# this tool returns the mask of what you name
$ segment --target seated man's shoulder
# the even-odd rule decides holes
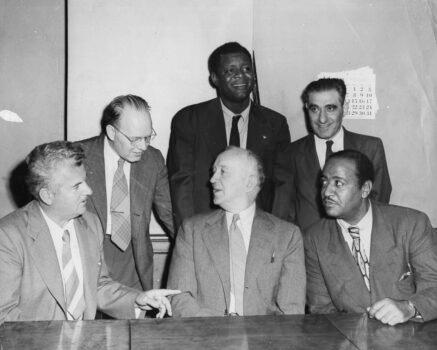
[[[327,218],[322,218],[315,222],[305,229],[304,234],[305,238],[310,239],[315,241],[326,240],[327,235],[332,229],[336,224],[336,220],[335,219]]]
[[[0,219],[0,229],[6,233],[12,230],[19,232],[24,232],[27,228],[30,216],[29,208],[34,206],[35,204],[34,202],[30,202],[30,203],[21,208],[17,209],[6,215]]]
[[[264,220],[270,222],[272,229],[272,233],[277,237],[281,237],[284,239],[290,239],[294,237],[300,237],[302,236],[300,228],[294,224],[279,218],[271,214],[261,210],[258,210],[258,216]]]
[[[387,204],[373,201],[371,205],[375,206],[375,210],[379,210],[386,217],[386,221],[389,221],[393,223],[399,223],[399,224],[407,222],[407,223],[411,223],[419,221],[429,221],[428,217],[425,213],[415,209],[392,204]]]
[[[183,221],[182,226],[184,230],[188,230],[197,231],[203,229],[207,226],[208,227],[221,224],[221,220],[224,216],[224,212],[219,209],[215,210],[208,211],[196,214],[188,218]]]

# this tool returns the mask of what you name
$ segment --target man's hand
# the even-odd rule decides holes
[[[385,324],[394,325],[405,322],[414,316],[415,312],[414,308],[409,305],[408,301],[404,300],[397,301],[389,298],[385,298],[377,302],[367,309],[370,318],[375,318]]]
[[[154,308],[158,309],[159,311],[156,317],[159,318],[163,318],[166,313],[166,311],[170,317],[172,315],[171,306],[167,296],[171,295],[175,295],[181,293],[179,290],[161,289],[155,289],[140,293],[136,299],[136,305],[143,310],[150,310]]]

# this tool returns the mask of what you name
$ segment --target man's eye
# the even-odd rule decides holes
[[[337,108],[337,106],[335,105],[328,105],[326,108],[327,111],[330,112],[334,112]]]
[[[252,68],[249,66],[245,66],[247,67],[243,67],[242,69],[244,73],[250,73],[252,72]]]
[[[325,179],[321,179],[321,184],[322,186],[326,186],[327,184],[327,180]]]
[[[342,187],[344,185],[343,182],[342,182],[338,180],[336,180],[335,183],[336,187]]]
[[[319,108],[316,106],[310,106],[309,109],[309,111],[313,113],[317,113],[319,112]]]

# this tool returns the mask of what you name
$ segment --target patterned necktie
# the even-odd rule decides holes
[[[326,140],[326,145],[325,162],[326,162],[330,156],[334,153],[332,149],[332,146],[334,142],[332,140],[328,140],[327,142]]]
[[[124,161],[121,157],[118,161],[118,166],[114,175],[110,207],[111,215],[111,240],[123,251],[125,251],[129,244],[131,239],[130,222],[130,207],[127,181],[123,169]]]
[[[230,259],[230,267],[231,291],[235,298],[235,309],[237,314],[241,316],[244,314],[243,303],[246,256],[247,255],[242,234],[237,225],[237,221],[240,219],[238,214],[234,214],[229,230]]]
[[[370,291],[369,272],[369,263],[367,258],[365,252],[360,250],[360,233],[358,227],[349,227],[348,230],[353,240],[352,249],[352,254],[356,262],[359,267],[360,271],[365,283],[368,290]]]
[[[62,262],[66,303],[67,311],[74,320],[82,319],[85,308],[85,302],[82,288],[80,288],[78,274],[73,261],[72,256],[70,242],[70,234],[68,230],[65,230],[62,237],[63,244],[62,253]]]
[[[230,147],[232,145],[238,147],[240,147],[240,140],[238,126],[239,119],[241,118],[241,115],[237,115],[232,117],[232,125],[229,143]]]

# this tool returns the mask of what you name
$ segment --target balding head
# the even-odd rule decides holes
[[[229,147],[217,157],[213,167],[213,175],[210,180],[213,188],[214,200],[215,204],[230,212],[237,213],[245,209],[255,202],[258,193],[264,180],[264,175],[262,165],[258,157],[251,151],[236,147]]]

